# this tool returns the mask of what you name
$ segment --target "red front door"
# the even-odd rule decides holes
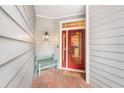
[[[83,29],[79,29],[81,30],[69,30],[68,33],[68,68],[79,69],[84,70],[85,68],[85,30]]]

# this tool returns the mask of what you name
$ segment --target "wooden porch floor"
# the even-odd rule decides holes
[[[39,76],[34,76],[33,79],[32,84],[32,88],[88,88],[90,87],[88,83],[87,85],[84,79],[85,75],[82,73],[73,72],[57,69],[52,68],[50,69],[49,69],[41,71],[41,75],[38,77]]]

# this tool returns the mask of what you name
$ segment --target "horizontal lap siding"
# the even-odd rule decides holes
[[[33,7],[34,6],[12,6],[6,5],[8,6],[0,6],[0,44],[0,74],[1,72],[0,81],[0,87],[31,87],[32,73],[33,75],[34,65],[34,31],[35,17],[35,13]]]
[[[90,29],[89,37],[90,43],[89,48],[90,46],[89,52],[90,60],[89,58],[90,64],[90,82],[93,87],[124,87],[124,30],[124,6],[89,6],[89,31]]]
[[[55,42],[56,44],[55,39],[55,20],[47,18],[37,17],[36,18],[36,34],[35,32],[36,38],[36,56],[39,57],[44,56],[48,56],[54,54],[55,54],[55,49],[56,47]],[[45,41],[45,37],[44,39],[45,32],[48,32],[49,36],[48,41]]]

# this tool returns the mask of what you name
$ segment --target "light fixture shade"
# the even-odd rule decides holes
[[[45,32],[45,40],[48,40],[49,36],[48,32]]]

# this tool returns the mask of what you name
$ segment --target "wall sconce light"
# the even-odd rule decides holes
[[[48,40],[49,36],[48,32],[45,32],[45,40]]]

